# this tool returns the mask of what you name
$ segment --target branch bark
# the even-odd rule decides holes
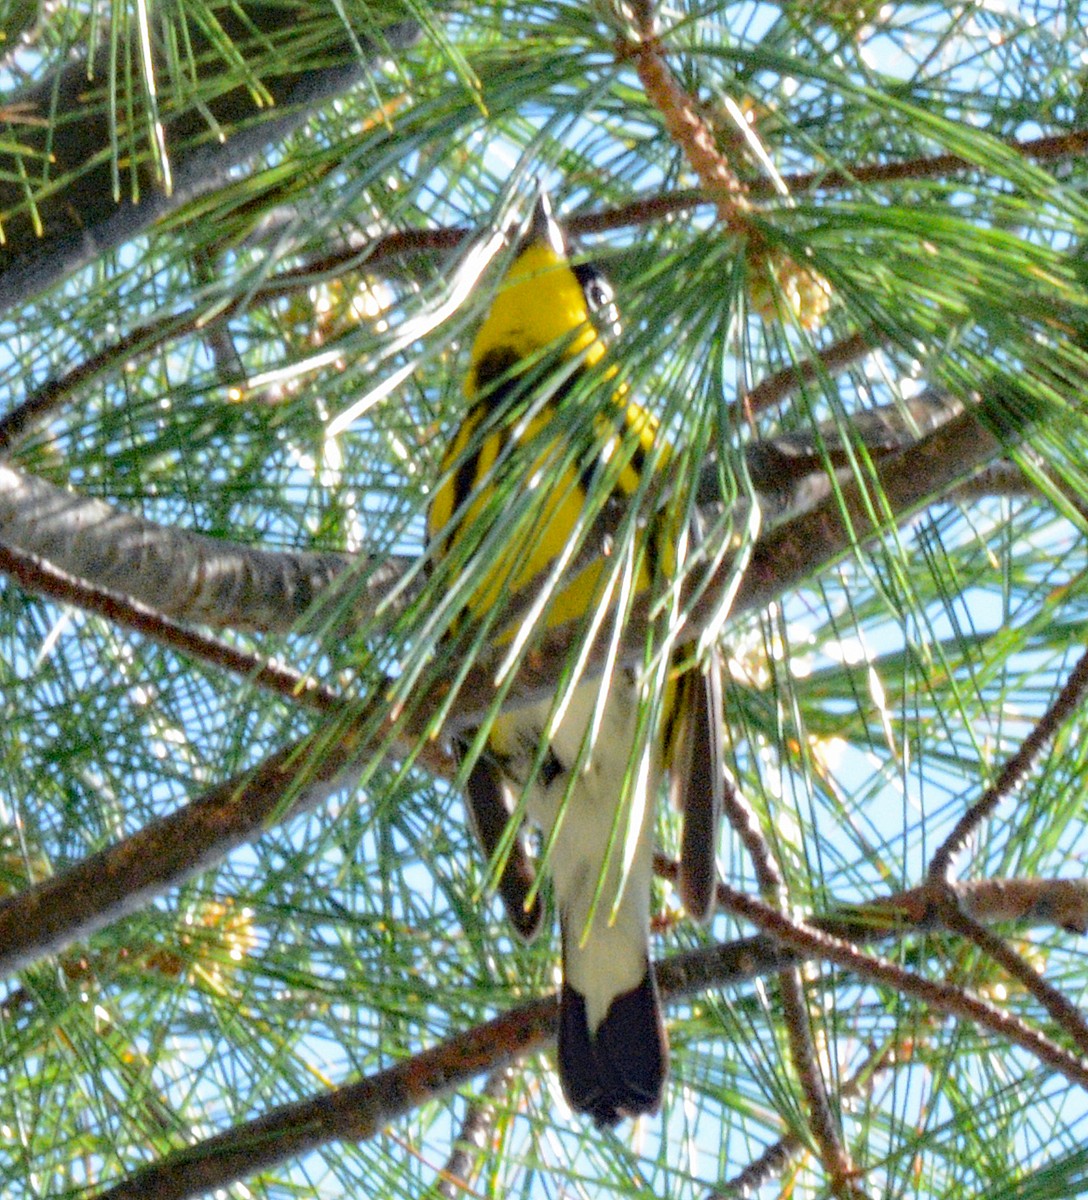
[[[38,557],[65,573],[146,605],[171,618],[212,627],[281,632],[300,628],[318,595],[328,596],[336,581],[357,561],[349,555],[332,552],[279,553],[232,543],[174,527],[163,526],[0,464],[0,543]]]
[[[213,865],[238,845],[260,836],[270,821],[311,808],[354,777],[370,755],[426,748],[437,754],[437,743],[428,736],[443,681],[439,678],[417,690],[413,710],[393,713],[382,690],[356,716],[331,720],[311,736],[275,754],[261,767],[218,785],[178,811],[52,878],[0,904],[0,977],[91,934]],[[763,605],[888,526],[872,518],[856,481],[844,485],[840,494],[774,529],[757,547],[735,600],[734,614]],[[917,507],[1002,450],[1001,441],[966,412],[880,466],[880,480],[902,521]],[[549,652],[524,661],[510,702],[553,693],[569,649],[572,629],[548,631]],[[469,728],[485,717],[494,695],[495,654],[487,654],[468,671],[445,728]],[[712,587],[692,610],[687,636],[696,637],[700,620],[717,614]],[[626,644],[641,652],[649,615],[637,612],[626,633]],[[723,587],[733,584],[729,562],[718,573]],[[445,686],[458,665],[446,663]]]
[[[120,127],[111,130],[109,90],[111,46],[109,36],[91,63],[78,59],[10,101],[9,110],[18,114],[15,122],[1,122],[0,218],[6,242],[0,281],[0,315],[49,287],[193,200],[224,185],[233,170],[264,147],[293,132],[323,103],[362,82],[381,54],[410,46],[418,39],[419,26],[412,20],[388,21],[379,41],[354,35],[344,26],[337,44],[320,38],[315,62],[299,61],[299,27],[308,20],[338,20],[326,10],[249,1],[245,6],[223,6],[216,13],[222,35],[246,61],[250,77],[245,85],[227,87],[217,81],[228,77],[221,52],[203,31],[188,25],[195,79],[175,80],[175,92],[162,96],[162,134],[171,174],[169,182],[156,177],[156,160],[143,127],[127,127],[119,112]],[[153,37],[150,51],[155,79],[169,80],[170,60]],[[113,139],[133,152],[127,177],[115,181]],[[134,63],[142,60],[135,38],[120,53]]]
[[[379,562],[335,552],[271,552],[156,523],[0,464],[0,543],[43,560],[61,572],[150,607],[170,619],[217,628],[285,633],[317,629],[336,611],[336,628],[361,626],[401,580],[407,564],[388,560]],[[808,507],[832,492],[825,465],[840,466],[833,451],[828,465],[818,450],[819,441],[834,445],[835,431],[828,427],[819,439],[796,432],[746,447],[747,471],[760,497],[765,521]],[[919,432],[937,428],[961,410],[954,400],[929,391],[905,407],[874,410],[857,416],[856,433],[874,459],[912,446]],[[699,493],[709,500],[716,486],[716,471],[705,472],[714,485],[700,485]]]
[[[555,996],[544,997],[457,1035],[396,1065],[339,1088],[269,1111],[260,1117],[174,1153],[96,1195],[95,1200],[187,1200],[334,1141],[365,1141],[422,1103],[444,1096],[483,1072],[498,1072],[546,1046],[554,1036],[557,1016]],[[666,1000],[678,1000],[713,987],[735,986],[811,958],[824,958],[856,972],[862,977],[922,1000],[935,1011],[976,1021],[1042,1059],[1082,1086],[1088,1086],[1088,1065],[1050,1042],[1016,1018],[948,983],[928,980],[866,953],[812,925],[798,925],[762,902],[723,887],[732,908],[774,933],[770,935],[691,951],[657,964],[658,983]],[[882,937],[887,929],[861,922],[859,931]]]

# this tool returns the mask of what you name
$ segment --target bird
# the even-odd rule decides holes
[[[690,914],[702,922],[712,909],[723,785],[721,686],[716,664],[707,669],[677,652],[673,657],[645,770],[633,770],[640,719],[639,673],[617,666],[602,686],[599,679],[577,682],[556,724],[551,697],[500,713],[487,729],[465,782],[466,805],[477,837],[488,857],[507,852],[497,887],[517,934],[530,941],[542,928],[543,912],[523,828],[510,838],[508,824],[520,818],[539,829],[561,932],[562,966],[557,1040],[559,1084],[570,1107],[604,1128],[660,1109],[668,1068],[668,1043],[649,949],[656,793],[667,773],[672,797],[683,814],[679,891]],[[487,562],[454,625],[486,619],[505,598],[523,598],[556,565],[580,517],[597,472],[608,479],[612,498],[630,505],[643,471],[661,469],[669,451],[651,414],[629,397],[610,358],[621,332],[613,292],[602,270],[574,254],[542,188],[472,345],[464,387],[467,411],[445,449],[440,480],[428,511],[427,539],[436,561],[447,557],[462,569],[474,546]],[[508,467],[520,489],[544,488],[532,533],[496,550],[479,527],[494,512],[496,478]],[[543,620],[550,627],[583,617],[600,596],[603,564],[575,558],[572,578],[560,577]],[[570,430],[557,417],[564,396],[580,402],[592,373],[607,381],[608,401],[586,403],[596,454],[591,462],[561,453]],[[634,586],[649,590],[655,569],[675,568],[676,542],[659,513],[649,519]],[[459,756],[471,755],[476,731],[468,731],[454,746]]]

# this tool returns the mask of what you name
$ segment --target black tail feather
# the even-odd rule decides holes
[[[485,754],[478,759],[469,774],[465,791],[467,807],[475,834],[489,862],[496,853],[512,816],[505,799],[501,772],[497,764]],[[532,941],[539,931],[543,916],[543,908],[538,896],[527,908],[525,902],[536,879],[520,837],[516,837],[512,843],[498,883],[498,890],[509,918],[521,938],[527,942]]]
[[[575,1111],[589,1114],[598,1127],[615,1125],[625,1117],[658,1112],[667,1070],[668,1048],[654,976],[649,967],[642,981],[633,989],[616,997],[595,1034],[589,1030],[584,997],[564,980],[560,1000],[558,1055],[560,1082],[568,1102]]]
[[[706,674],[689,671],[679,685],[687,693],[677,700],[684,716],[672,765],[671,793],[673,801],[684,817],[679,866],[679,889],[682,900],[691,918],[700,923],[708,920],[714,908],[717,880],[716,854],[724,791],[724,765],[722,759],[722,696],[719,664],[716,653]]]

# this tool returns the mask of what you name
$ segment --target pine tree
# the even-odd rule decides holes
[[[1086,513],[1083,33],[1088,11],[1066,6],[555,2],[499,5],[172,0],[156,5],[0,4],[0,757],[0,1176],[5,1196],[188,1197],[235,1185],[253,1197],[487,1195],[1069,1197],[1084,1188],[1088,1027],[1080,1013],[1088,894],[1084,881]],[[672,642],[726,661],[727,800],[717,917],[701,930],[686,920],[674,888],[678,817],[661,801],[654,943],[673,1047],[663,1115],[601,1134],[566,1111],[554,1074],[555,936],[516,940],[464,819],[450,734],[618,661],[644,666]],[[481,629],[468,655],[444,655],[440,640],[486,561],[431,565],[421,531],[448,438],[463,414],[466,343],[496,289],[510,241],[542,182],[581,246],[612,278],[624,323],[613,361],[677,448],[626,512],[602,503],[570,554],[622,562],[649,511],[701,519],[662,602],[528,638],[515,654]],[[587,426],[577,393],[558,413],[576,444]],[[527,511],[513,492],[499,503],[512,538]],[[515,596],[495,621],[521,622],[531,605]]]

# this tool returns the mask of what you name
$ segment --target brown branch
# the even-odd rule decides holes
[[[545,1047],[554,1038],[557,1012],[554,994],[519,1007],[506,1014],[454,1036],[404,1062],[327,1093],[268,1111],[265,1115],[172,1154],[97,1195],[95,1200],[181,1200],[208,1192],[335,1141],[370,1139],[420,1104],[443,1097],[481,1073],[498,1071]],[[1088,1088],[1088,1064],[1064,1051],[1014,1017],[948,983],[929,981],[807,925],[795,923],[767,905],[722,884],[720,890],[729,910],[762,927],[773,936],[695,950],[659,963],[656,970],[662,993],[673,1001],[713,988],[733,985],[807,957],[830,961],[875,984],[915,997],[937,1012],[974,1022],[1021,1047],[1076,1084]],[[775,947],[756,968],[749,948],[756,942]]]
[[[618,57],[634,60],[636,72],[649,100],[661,113],[668,133],[685,154],[689,164],[709,194],[714,197],[720,222],[731,232],[749,233],[750,204],[746,196],[746,188],[716,145],[712,129],[691,97],[683,90],[666,62],[663,44],[655,31],[651,15],[647,11],[637,32],[638,40],[622,41],[617,44]]]
[[[998,878],[953,883],[960,910],[982,924],[1014,923],[1024,928],[1056,928],[1082,935],[1088,932],[1088,879]],[[863,944],[901,937],[909,933],[939,930],[941,926],[933,911],[925,886],[909,889],[857,905],[838,904],[825,916],[812,918],[809,924],[844,941]],[[676,886],[679,876],[678,862],[659,853],[654,856],[654,873]],[[759,974],[770,968],[763,965],[768,948],[747,943],[744,953],[756,962]],[[724,892],[717,898],[723,905],[728,899]]]
[[[56,875],[0,903],[0,976],[6,977],[136,911],[179,884],[218,863],[228,852],[263,833],[268,824],[286,814],[313,806],[344,782],[347,773],[357,764],[358,746],[350,737],[323,737],[319,732],[273,754],[257,769],[216,786],[189,804]]]
[[[60,376],[47,380],[0,420],[0,456],[10,455],[16,445],[60,409],[61,405],[82,387],[105,374],[119,369],[136,357],[154,352],[173,340],[200,331],[206,333],[258,303],[265,303],[306,290],[322,279],[400,259],[413,252],[454,249],[472,235],[468,229],[445,229],[393,231],[361,247],[322,257],[300,267],[291,268],[224,303],[216,297],[174,315],[148,320]]]
[[[180,625],[147,606],[129,598],[92,585],[68,575],[37,557],[0,544],[0,571],[15,580],[27,591],[99,616],[119,627],[138,633],[194,659],[233,673],[295,704],[316,712],[329,712],[343,705],[343,698],[314,679],[288,667],[239,650],[221,640]]]
[[[869,982],[920,1000],[933,1010],[977,1024],[1026,1051],[1073,1083],[1088,1089],[1088,1060],[1074,1056],[1017,1017],[1000,1009],[948,982],[926,979],[884,959],[865,954],[853,945],[809,925],[793,922],[769,906],[723,883],[718,890],[726,910],[753,923],[794,952],[833,963]],[[679,993],[669,988],[670,996]]]
[[[1019,788],[1045,747],[1079,707],[1088,688],[1088,652],[1084,652],[1054,701],[1003,768],[997,779],[960,819],[951,833],[933,856],[927,876],[925,892],[944,928],[970,940],[1014,978],[1039,1002],[1082,1053],[1088,1054],[1088,1025],[1079,1009],[1054,987],[1002,938],[986,928],[974,917],[961,909],[957,889],[952,886],[950,876],[953,858],[963,849],[971,835],[994,810],[1001,800]]]
[[[431,762],[446,763],[431,727],[443,684],[437,673],[428,687],[414,688],[409,709],[390,715],[387,697],[380,687],[352,721],[344,717],[299,743],[276,753],[256,771],[225,781],[178,811],[80,863],[52,879],[0,905],[0,977],[96,931],[217,862],[234,847],[261,834],[269,822],[317,804],[337,786],[343,786],[369,757],[379,753],[418,752]],[[877,530],[854,482],[841,489],[842,511],[834,498],[775,529],[756,547],[734,604],[734,614],[761,607]],[[905,518],[935,491],[993,454],[999,445],[966,413],[880,466],[880,476],[896,513]],[[544,649],[524,661],[511,688],[510,703],[552,694],[570,646],[571,630],[549,629],[543,636]],[[487,652],[469,669],[446,724],[446,734],[476,725],[485,718],[494,697],[494,669],[501,650]],[[634,657],[641,656],[649,618],[644,606],[629,623],[624,640]],[[717,611],[711,588],[693,609],[684,636],[697,637],[702,619]],[[731,563],[722,566],[722,580],[731,581]],[[456,664],[444,663],[446,687]],[[589,669],[600,669],[600,652]]]
[[[954,154],[943,153],[887,163],[863,163],[846,171],[836,170],[783,174],[782,182],[790,195],[853,187],[860,183],[898,182],[941,177],[978,169],[978,163]],[[600,234],[676,217],[717,201],[716,197],[703,188],[681,189],[661,196],[633,201],[599,213],[570,216],[564,223],[571,235]],[[1022,140],[1010,139],[1002,143],[1009,149],[1035,161],[1048,162],[1083,155],[1088,148],[1088,129],[1079,129],[1060,134]],[[760,179],[747,184],[748,194],[752,199],[766,199],[780,194],[772,181]]]
[[[939,896],[950,874],[953,858],[960,853],[973,833],[1005,797],[1013,793],[1021,784],[1034,765],[1042,751],[1063,725],[1076,711],[1088,690],[1088,650],[1076,664],[1053,703],[1027,736],[1016,752],[1005,764],[996,780],[966,812],[934,855],[928,871],[928,882]]]
[[[0,455],[8,456],[22,440],[58,411],[63,403],[79,389],[110,370],[119,368],[138,354],[153,351],[170,339],[192,332],[199,324],[203,307],[175,316],[156,319],[139,326],[107,347],[79,363],[61,376],[51,378],[37,388],[19,404],[0,419]],[[242,306],[240,298],[227,305],[219,319],[225,320]]]
[[[789,1164],[799,1157],[805,1147],[797,1134],[789,1133],[768,1147],[765,1151],[719,1188],[714,1189],[708,1196],[708,1200],[749,1200],[766,1184],[781,1177]]]
[[[478,1026],[354,1084],[271,1110],[261,1117],[176,1152],[96,1195],[98,1200],[182,1200],[209,1192],[335,1141],[365,1141],[378,1135],[387,1125],[425,1102],[446,1095],[484,1071],[494,1072],[543,1047],[554,1035],[557,1014],[554,996],[549,996]]]
[[[769,902],[781,906],[785,904],[784,877],[768,841],[764,834],[754,810],[737,786],[731,775],[727,771],[723,791],[722,813],[752,860],[758,887],[761,895]]]
[[[492,1132],[500,1101],[509,1091],[517,1075],[518,1067],[514,1062],[490,1071],[478,1096],[470,1101],[449,1158],[440,1172],[434,1188],[434,1193],[438,1200],[460,1200],[468,1194],[473,1180],[486,1160],[487,1145]]]
[[[1057,988],[1052,985],[1002,938],[959,910],[953,891],[937,909],[943,926],[950,932],[958,934],[969,940],[1019,982],[1045,1009],[1058,1026],[1066,1032],[1082,1055],[1088,1055],[1088,1027],[1080,1010]]]
[[[808,1121],[827,1178],[830,1193],[839,1198],[858,1195],[855,1180],[857,1169],[842,1140],[840,1128],[834,1118],[830,1100],[813,1041],[810,1023],[811,1019],[800,967],[792,967],[778,973],[778,983],[791,1059],[804,1095]]]
[[[788,1164],[798,1158],[804,1149],[804,1143],[796,1133],[791,1132],[786,1134],[720,1187],[708,1194],[707,1200],[747,1200],[772,1180],[782,1176]],[[906,1047],[898,1053],[890,1047],[872,1054],[842,1087],[838,1093],[841,1102],[860,1098],[868,1093],[879,1076],[900,1062],[910,1060],[910,1048]]]
[[[977,170],[980,164],[951,152],[887,163],[863,164],[844,172],[839,170],[823,172],[817,171],[785,176],[784,180],[790,193],[850,187],[860,183],[894,182],[949,176],[968,170]],[[1088,130],[1075,130],[1063,134],[1042,136],[1032,139],[1003,141],[1006,147],[1026,157],[1042,162],[1082,155],[1088,148]],[[770,186],[764,185],[758,189],[753,187],[752,191],[770,193]]]
[[[376,747],[396,738],[397,723],[387,715],[387,704],[381,695],[362,707],[353,719],[343,715],[332,717],[314,732],[269,755],[260,765],[218,784],[184,806],[40,883],[0,902],[0,978],[4,978],[141,909],[149,902],[217,864],[232,850],[263,835],[273,825],[316,807],[335,792],[352,785]],[[419,759],[437,773],[453,773],[445,750],[430,740],[418,748]]]
[[[832,1112],[811,1034],[809,1011],[799,966],[791,966],[778,973],[778,982],[791,1058],[805,1097],[809,1122],[834,1195],[843,1195],[847,1180],[854,1175],[854,1167],[842,1143]],[[722,811],[752,861],[760,893],[766,901],[781,911],[785,910],[787,898],[783,873],[753,809],[728,772],[724,782]]]
[[[311,810],[335,792],[353,785],[366,761],[383,754],[410,755],[435,776],[452,779],[456,767],[443,743],[408,738],[396,715],[390,715],[384,694],[377,694],[353,712],[346,700],[320,689],[309,696],[314,710],[332,709],[329,721],[315,732],[269,755],[259,766],[216,785],[186,805],[56,875],[0,903],[0,979],[51,953],[55,953],[140,909],[145,904],[216,864],[236,847],[262,836],[269,826]],[[268,667],[270,680],[281,669]]]
[[[811,1033],[809,1008],[799,966],[789,966],[778,973],[777,979],[792,1062],[805,1098],[809,1124],[828,1178],[832,1194],[842,1196],[853,1190],[850,1183],[856,1171],[835,1122]],[[787,898],[783,873],[753,809],[730,775],[726,772],[722,811],[752,861],[760,894],[779,911],[785,911]]]

